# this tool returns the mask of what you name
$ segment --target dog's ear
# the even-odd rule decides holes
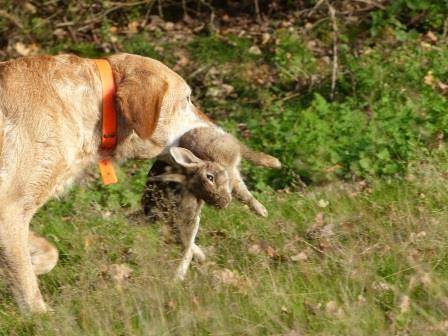
[[[140,138],[145,139],[149,139],[155,130],[159,117],[164,97],[168,87],[168,83],[163,79],[147,71],[141,71],[125,78],[117,85],[117,101],[122,113],[128,122]]]

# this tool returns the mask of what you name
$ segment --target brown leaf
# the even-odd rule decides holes
[[[295,262],[302,262],[308,260],[308,256],[305,252],[301,252],[296,255],[290,257],[291,260]]]
[[[425,36],[430,42],[435,43],[438,41],[438,37],[431,31],[428,31],[425,35]]]
[[[133,270],[127,265],[125,264],[111,264],[111,265],[107,267],[106,273],[109,278],[114,282],[116,286],[120,288],[127,283],[131,276]]]
[[[424,78],[424,82],[425,84],[430,86],[433,87],[435,86],[435,79],[432,71],[428,71]]]
[[[261,55],[262,53],[262,52],[258,46],[254,45],[255,46],[251,46],[248,51],[250,54],[257,55]]]
[[[133,34],[138,32],[140,24],[138,21],[130,21],[128,24],[128,33],[129,33]]]
[[[405,314],[403,313],[408,313],[410,310],[410,300],[409,296],[405,295],[403,295],[400,299],[399,305],[400,311],[400,313]]]
[[[252,255],[259,255],[262,251],[262,250],[259,244],[255,244],[251,245],[248,249],[248,253]]]
[[[324,208],[328,206],[329,205],[329,201],[328,200],[320,199],[317,204],[320,208]]]
[[[25,45],[25,44],[21,42],[18,42],[14,44],[14,48],[19,55],[24,56],[28,56],[37,54],[39,50],[39,47],[35,44]]]
[[[265,252],[268,257],[273,258],[276,256],[276,253],[274,248],[270,245],[268,241],[263,240],[259,242],[259,244],[260,248]]]
[[[220,270],[217,270],[213,271],[213,275],[215,279],[215,280],[218,284],[226,286],[239,287],[242,283],[242,279],[238,272],[229,270],[230,269],[224,269]]]

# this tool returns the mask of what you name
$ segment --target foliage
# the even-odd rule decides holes
[[[218,1],[211,2],[209,7],[199,5],[197,13],[184,22],[166,22],[149,15],[157,13],[155,6],[148,9],[141,3],[125,5],[104,2],[89,6],[71,1],[57,5],[51,3],[14,6],[8,4],[5,8],[17,17],[1,16],[0,31],[8,33],[12,26],[21,26],[32,43],[17,42],[17,31],[12,31],[7,50],[14,50],[23,55],[46,51],[51,53],[72,52],[87,57],[100,57],[114,50],[129,52],[158,59],[170,65],[187,77],[200,104],[229,131],[243,138],[253,147],[279,156],[285,167],[279,171],[259,169],[243,165],[253,187],[260,189],[281,188],[307,183],[318,183],[341,178],[348,179],[403,174],[412,160],[442,145],[447,132],[446,99],[448,76],[448,49],[439,33],[443,33],[446,0],[432,1],[397,0],[389,3],[379,1],[376,5],[333,1],[338,27],[338,60],[335,92],[330,93],[333,55],[333,30],[326,2],[302,1],[295,3],[275,3],[278,13],[274,13],[266,2],[260,1],[260,14],[267,15],[265,25],[257,25],[243,17],[233,16],[231,8]],[[213,7],[217,20],[204,25],[199,19],[208,17]],[[242,2],[234,7],[251,14],[251,2]],[[160,5],[163,12],[176,20],[169,12],[177,10],[162,1]],[[61,21],[59,5],[67,10],[69,22]],[[303,8],[300,12],[281,12],[281,8],[293,10],[296,6]],[[186,1],[187,13],[195,1]],[[80,32],[72,30],[72,25],[80,25]],[[44,18],[54,12],[54,21]],[[126,198],[120,189],[115,196]],[[118,203],[131,204],[123,198]]]
[[[441,32],[443,31],[446,19],[448,1],[444,0],[435,1],[429,0],[394,0],[386,7],[384,9],[372,12],[372,31],[376,32],[383,29],[384,26],[390,25],[401,30],[406,27],[414,28],[421,31],[434,30]]]
[[[313,74],[317,72],[317,62],[311,51],[304,46],[303,41],[299,38],[298,34],[294,34],[287,31],[281,30],[277,32],[277,37],[273,60],[274,64],[278,69],[278,75],[280,84],[289,84],[298,82],[299,80],[308,79]]]
[[[238,62],[250,60],[251,58],[255,58],[255,56],[250,54],[248,51],[251,44],[250,40],[238,37],[232,33],[224,38],[216,35],[204,36],[200,36],[194,39],[188,46],[191,53],[199,62],[208,63],[216,63],[220,64],[228,62]]]
[[[262,24],[256,23],[253,1],[185,1],[188,17],[182,21],[182,2],[159,1],[151,8],[147,2],[73,1],[7,1],[0,14],[0,58],[45,53],[73,52],[85,57],[100,57],[119,50],[156,58],[175,68],[191,84],[197,103],[222,126],[253,147],[279,157],[284,165],[280,171],[253,167],[243,162],[244,173],[258,197],[269,209],[270,219],[259,219],[236,203],[224,211],[204,210],[199,244],[205,247],[209,261],[203,265],[194,264],[184,285],[172,281],[180,250],[167,243],[173,239],[162,226],[148,224],[136,215],[150,162],[129,162],[118,170],[120,184],[104,187],[96,176],[60,199],[48,202],[33,219],[33,229],[54,241],[60,252],[60,263],[50,274],[40,277],[42,293],[56,312],[47,316],[20,316],[8,290],[0,281],[0,335],[105,335],[188,334],[377,335],[396,334],[446,335],[448,258],[446,254],[447,228],[447,162],[445,141],[448,130],[448,49],[446,41],[446,0],[329,1],[336,11],[338,59],[335,92],[331,92],[333,56],[333,28],[326,1],[259,1]],[[131,277],[118,284],[107,274],[110,264],[126,264],[133,270]],[[284,193],[266,192],[285,187]],[[334,182],[322,188],[319,183]],[[164,20],[153,15],[165,14]],[[290,192],[297,187],[302,193]]]

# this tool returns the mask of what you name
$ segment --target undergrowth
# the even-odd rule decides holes
[[[48,202],[33,219],[33,228],[57,244],[61,259],[55,270],[40,278],[42,292],[56,313],[38,317],[20,316],[4,283],[0,283],[0,335],[162,335],[167,334],[198,335],[220,334],[271,335],[440,335],[447,334],[447,242],[446,138],[447,134],[448,50],[446,35],[446,1],[401,0],[368,2],[330,1],[336,10],[338,63],[335,89],[332,93],[333,51],[333,29],[326,2],[307,1],[287,2],[260,2],[264,23],[260,25],[250,18],[252,1],[239,1],[240,17],[224,11],[221,1],[208,2],[216,8],[214,25],[203,1],[192,11],[194,1],[186,1],[189,17],[181,21],[179,8],[159,1],[166,14],[165,21],[153,16],[157,6],[150,10],[142,3],[129,4],[109,2],[22,2],[16,6],[8,1],[3,10],[18,16],[19,22],[0,11],[1,57],[38,54],[72,52],[85,57],[101,57],[120,50],[159,59],[180,73],[192,86],[195,103],[227,130],[252,147],[279,157],[283,164],[282,170],[260,169],[243,162],[243,170],[252,190],[270,211],[270,219],[258,219],[237,203],[224,211],[205,209],[199,241],[209,258],[205,265],[194,264],[184,285],[171,280],[180,253],[163,227],[146,223],[136,215],[150,162],[129,161],[118,170],[120,184],[107,188],[94,179],[68,192],[62,199]],[[110,264],[129,266],[131,275],[117,282],[109,274]],[[274,13],[267,3],[275,3],[281,10]]]

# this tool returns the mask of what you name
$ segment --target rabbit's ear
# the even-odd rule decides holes
[[[195,168],[203,164],[203,161],[192,153],[190,150],[180,147],[171,147],[169,150],[171,156],[174,160],[176,163],[185,168]]]
[[[180,183],[182,184],[186,182],[186,178],[185,175],[172,173],[165,173],[167,174],[163,174],[149,177],[148,180],[148,181],[155,182],[161,181],[162,182],[173,182]]]

